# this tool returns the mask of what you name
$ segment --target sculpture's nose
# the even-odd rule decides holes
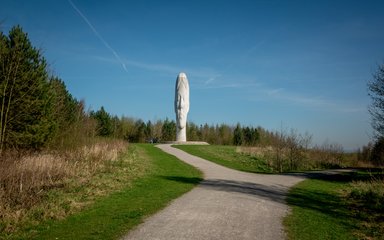
[[[183,97],[180,97],[180,101],[179,108],[182,109],[183,109],[185,104],[183,103],[185,102]]]

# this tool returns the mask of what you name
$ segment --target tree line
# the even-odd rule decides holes
[[[7,149],[29,149],[36,150],[49,147],[74,144],[84,138],[98,136],[120,138],[132,142],[152,142],[171,141],[175,139],[176,127],[175,121],[167,119],[154,122],[126,117],[111,116],[103,107],[96,111],[85,112],[85,103],[73,97],[67,89],[64,82],[59,77],[49,74],[48,64],[40,49],[33,47],[27,35],[20,26],[14,26],[7,35],[0,32],[0,153]],[[193,123],[188,123],[187,130],[188,139],[192,141],[204,141],[214,144],[254,145],[259,137],[259,129],[251,127],[243,127],[239,124],[235,127],[224,124],[218,125],[197,125]]]
[[[204,124],[198,125],[192,122],[188,122],[186,131],[188,141],[200,141],[207,142],[214,145],[232,145],[246,147],[239,152],[254,154],[254,151],[258,152],[257,157],[268,161],[268,164],[278,172],[311,169],[335,168],[343,166],[344,156],[344,152],[343,148],[340,144],[325,142],[321,145],[312,145],[313,136],[309,132],[301,133],[294,129],[282,129],[279,131],[270,131],[261,127],[243,126],[239,123],[235,125],[221,124]],[[164,119],[166,120],[148,121],[126,117],[119,117],[111,115],[102,106],[99,110],[90,112],[90,117],[96,121],[96,134],[100,136],[109,137],[120,138],[130,142],[154,143],[170,141],[174,141],[176,137],[176,124],[174,120]]]
[[[103,106],[99,110],[90,112],[90,117],[96,121],[96,134],[99,136],[121,138],[131,142],[146,142],[155,143],[169,141],[174,141],[176,137],[176,122],[167,118],[164,120],[158,120],[153,122],[149,120],[145,121],[124,116],[120,117],[109,114]],[[188,122],[186,129],[188,141],[201,141],[219,145],[244,145],[251,146],[257,144],[259,139],[259,131],[266,131],[260,127],[241,126],[240,124],[233,126],[227,124],[213,125],[204,124],[198,125],[192,122]]]
[[[130,142],[155,142],[171,141],[175,140],[176,128],[176,122],[170,119],[151,121],[145,121],[124,116],[120,117],[112,115],[102,107],[96,111],[86,111],[84,101],[80,101],[73,97],[67,89],[63,80],[49,73],[48,65],[40,50],[33,46],[28,38],[28,34],[24,32],[20,26],[14,26],[8,34],[0,33],[0,153],[7,149],[22,149],[37,150],[45,148],[75,147],[97,136],[124,139]],[[189,141],[203,141],[212,144],[246,146],[273,146],[277,153],[275,158],[278,163],[281,156],[289,156],[291,168],[295,168],[295,161],[301,157],[304,149],[308,149],[312,138],[309,134],[300,134],[294,129],[290,133],[279,131],[269,131],[261,127],[221,124],[196,124],[190,121],[187,125],[187,137]],[[384,140],[383,125],[384,67],[380,66],[378,72],[374,76],[374,81],[370,82],[368,86],[373,102],[369,110],[373,117],[372,125],[376,132],[375,143],[364,147],[359,153],[358,158],[380,164],[384,164]],[[288,150],[289,154],[281,154]],[[334,148],[340,150],[340,147]]]

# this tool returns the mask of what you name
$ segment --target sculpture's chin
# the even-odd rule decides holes
[[[186,122],[185,118],[181,117],[179,117],[177,127],[180,129],[182,129],[186,127]]]
[[[182,129],[186,127],[186,114],[184,112],[180,111],[179,110],[177,118],[178,122],[177,123],[177,127],[180,129]]]
[[[184,123],[180,122],[178,126],[179,129],[182,129],[186,127],[186,123]]]

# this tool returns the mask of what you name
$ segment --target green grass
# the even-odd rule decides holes
[[[360,198],[355,198],[353,193],[356,191],[356,181],[362,181],[371,186],[370,177],[364,173],[352,173],[320,179],[308,179],[298,184],[291,189],[286,200],[292,209],[291,213],[284,219],[284,224],[288,235],[288,239],[310,240],[317,239],[384,239],[384,215],[383,208],[377,209],[371,202],[371,195],[366,195],[364,199]]]
[[[115,239],[120,237],[130,229],[142,222],[145,217],[154,213],[163,208],[173,199],[192,189],[201,179],[201,173],[193,167],[182,162],[176,158],[163,152],[152,145],[138,144],[137,147],[144,152],[146,157],[150,159],[151,165],[150,171],[144,176],[134,181],[131,185],[120,191],[111,194],[95,201],[95,203],[84,210],[61,221],[53,221],[40,226],[35,237],[37,239]]]
[[[289,239],[301,240],[308,239],[314,240],[319,239],[353,239],[353,235],[351,234],[354,224],[354,220],[349,218],[349,212],[347,206],[338,195],[338,189],[342,189],[346,182],[340,181],[330,181],[315,179],[308,179],[298,184],[290,190],[287,200],[288,204],[292,207],[292,212],[285,218],[284,223],[286,227]]]
[[[230,168],[242,171],[257,173],[271,173],[272,169],[267,165],[266,161],[259,159],[254,156],[247,154],[241,153],[236,151],[237,148],[234,146],[206,145],[174,145],[173,147],[180,149],[187,152],[191,154],[202,158],[216,163]]]

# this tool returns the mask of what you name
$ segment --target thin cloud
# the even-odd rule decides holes
[[[207,79],[204,83],[204,85],[208,85],[215,81],[216,77],[211,77]]]
[[[124,65],[124,66],[128,66],[141,69],[158,72],[169,73],[174,74],[180,72],[180,68],[170,65],[164,64],[148,63],[131,60],[124,59],[120,59]],[[102,56],[95,56],[93,57],[97,60],[102,61],[110,63],[118,63],[121,62],[114,58],[110,58]]]
[[[259,84],[257,83],[218,83],[214,84],[204,84],[199,86],[198,88],[201,89],[218,89],[231,88],[235,89],[254,88],[259,86]]]
[[[312,108],[321,108],[329,110],[341,112],[348,113],[362,112],[366,110],[363,106],[350,105],[319,97],[306,96],[295,93],[291,93],[287,92],[284,88],[278,88],[274,89],[260,89],[260,91],[269,97],[273,99],[300,105],[305,106]]]
[[[130,67],[142,69],[150,71],[165,73],[175,75],[180,72],[185,72],[190,80],[194,81],[193,87],[200,89],[207,89],[230,88],[240,88],[245,87],[254,86],[254,84],[250,85],[251,84],[228,83],[223,83],[217,79],[223,76],[212,69],[202,68],[195,69],[191,68],[183,68],[178,66],[166,64],[152,63],[143,62],[132,60],[124,59],[123,61],[125,65]],[[94,56],[95,59],[101,61],[115,64],[118,62],[116,59],[102,56]]]
[[[174,66],[163,64],[154,64],[146,63],[135,61],[129,60],[125,60],[125,62],[127,65],[139,68],[146,69],[146,70],[162,72],[171,73],[179,72],[180,70],[180,68]]]
[[[240,88],[245,87],[245,85],[237,83],[230,83],[226,84],[219,84],[205,87],[205,89],[212,89],[227,88]]]
[[[283,88],[275,88],[277,89],[266,90],[266,93],[269,95],[273,96],[278,94],[284,90]]]
[[[204,79],[202,84],[208,88],[214,88],[213,83],[222,75],[217,73],[211,69],[198,69],[184,68],[177,66],[167,64],[151,63],[143,62],[132,60],[124,59],[123,61],[126,66],[142,69],[150,71],[159,72],[170,74],[176,74],[182,71],[186,72],[187,76],[192,78],[196,80],[197,79]],[[119,62],[115,59],[99,56],[93,56],[96,60],[112,63],[116,63]],[[235,87],[228,85],[224,87]]]
[[[96,36],[110,52],[114,55],[115,59],[119,62],[125,71],[128,72],[127,68],[124,62],[121,58],[117,53],[108,43],[96,29],[88,19],[80,10],[71,0],[68,0],[68,1],[72,7],[86,23]]]

